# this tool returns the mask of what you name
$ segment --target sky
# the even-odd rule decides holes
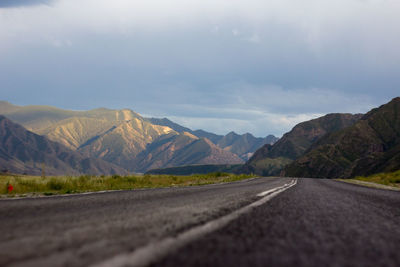
[[[50,105],[72,110],[86,110],[101,107],[117,109],[129,108],[145,116],[165,117],[193,129],[202,129],[222,134],[232,131],[239,133],[249,132],[257,136],[272,134],[280,136],[300,122],[335,112],[363,113],[400,95],[400,0],[150,0],[0,0],[0,99],[19,105]]]

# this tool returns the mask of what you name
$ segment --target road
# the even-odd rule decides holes
[[[260,178],[240,182],[196,187],[155,189],[124,191],[72,196],[0,201],[0,266],[218,266],[400,266],[400,192],[368,188],[326,179],[297,179],[297,184],[292,183],[293,179],[273,178]]]

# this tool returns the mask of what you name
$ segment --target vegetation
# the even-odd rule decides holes
[[[400,170],[398,170],[398,171],[386,173],[381,173],[375,174],[368,176],[358,176],[354,178],[357,180],[376,183],[390,186],[399,187],[400,189]]]
[[[251,162],[246,164],[244,171],[247,173],[255,173],[259,175],[266,176],[268,176],[279,175],[281,170],[286,166],[292,162],[292,160],[288,158],[280,157],[276,158],[263,158],[256,161]]]
[[[29,176],[6,174],[0,175],[0,191],[1,195],[14,196],[41,195],[66,194],[108,190],[125,190],[143,188],[168,187],[173,186],[186,186],[201,185],[226,182],[231,182],[253,177],[252,175],[236,175],[218,172],[207,174],[186,176],[164,175],[135,175],[121,176],[117,175],[107,176],[93,176],[89,175],[75,176],[58,176],[51,177]]]
[[[190,165],[177,167],[173,167],[160,169],[153,169],[147,172],[147,174],[159,174],[178,175],[182,175],[203,174],[219,172],[235,173],[244,165],[240,164],[224,164],[218,165],[212,164],[214,165]]]

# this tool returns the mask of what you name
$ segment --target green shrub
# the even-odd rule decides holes
[[[395,178],[391,178],[389,179],[390,183],[400,183],[400,177],[393,177]]]
[[[135,177],[126,177],[126,181],[129,183],[136,183],[137,182],[137,178]]]
[[[60,180],[55,178],[51,178],[47,185],[48,185],[48,188],[52,190],[59,190],[63,189],[64,185],[64,182]]]

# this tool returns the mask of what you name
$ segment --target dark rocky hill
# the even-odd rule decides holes
[[[243,171],[247,172],[251,172],[262,175],[278,175],[282,169],[284,167],[301,156],[316,142],[325,135],[350,126],[359,120],[362,116],[362,114],[348,114],[332,113],[319,118],[297,124],[291,131],[283,135],[283,137],[273,145],[265,145],[255,152],[248,162],[243,166]]]
[[[400,97],[397,97],[388,103],[372,110],[366,114],[356,123],[353,126],[337,131],[325,136],[313,144],[308,151],[294,162],[285,168],[284,174],[288,176],[313,177],[335,178],[338,177],[351,177],[359,175],[367,175],[379,172],[385,172],[394,171],[400,169]]]

